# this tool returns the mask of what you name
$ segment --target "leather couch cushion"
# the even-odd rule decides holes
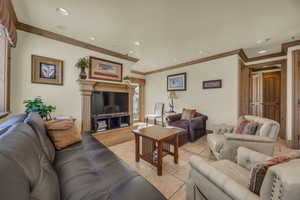
[[[44,123],[44,122],[38,113],[30,113],[24,121],[26,123],[32,127],[32,128],[35,132],[39,140],[42,147],[42,149],[50,162],[52,162],[54,161],[55,153],[55,149],[48,136],[46,130]]]
[[[6,177],[15,177],[12,179],[18,183],[11,182],[11,179],[6,180],[1,177],[0,182],[0,189],[2,185],[9,184],[11,188],[17,187],[21,189],[20,195],[30,196],[30,199],[43,200],[51,200],[55,199],[59,200],[60,198],[59,188],[57,176],[48,159],[43,152],[38,138],[32,128],[24,123],[20,123],[12,127],[4,134],[0,138],[0,154],[8,159],[11,162],[5,161],[1,161],[1,165],[12,165],[14,166],[5,170]],[[4,198],[1,192],[1,199],[12,199],[11,196]],[[24,199],[22,197],[15,199]],[[30,194],[26,193],[30,191]]]
[[[54,164],[60,178],[61,192],[61,196],[63,200],[99,199],[120,200],[138,200],[146,198],[149,199],[165,200],[164,196],[151,185],[151,184],[138,174],[132,170],[121,160],[105,146],[97,141],[89,133],[83,133],[83,138],[82,142],[71,146],[57,152]]]
[[[17,115],[12,117],[8,119],[2,123],[0,125],[0,135],[1,135],[7,131],[10,127],[17,123],[19,123],[23,122],[26,117],[26,114],[19,114],[21,115]]]

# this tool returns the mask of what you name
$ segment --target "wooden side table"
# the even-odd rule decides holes
[[[178,163],[178,154],[179,138],[179,134],[183,131],[174,129],[170,129],[159,126],[151,126],[143,129],[133,130],[134,135],[135,133],[136,155],[136,162],[140,162],[140,158],[144,160],[157,167],[157,172],[158,176],[162,176],[162,160],[164,156],[168,155],[172,155],[176,164]],[[170,145],[174,146],[173,153],[171,150]]]

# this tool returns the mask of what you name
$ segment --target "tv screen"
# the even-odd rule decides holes
[[[128,112],[128,93],[107,92],[93,92],[92,97],[91,107],[91,111],[93,115],[107,114],[118,113]]]

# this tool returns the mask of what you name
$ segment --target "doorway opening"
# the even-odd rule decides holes
[[[285,139],[286,137],[286,108],[287,104],[286,85],[286,60],[278,60],[280,61],[275,61],[251,65],[243,66],[242,64],[242,68],[246,68],[246,70],[241,69],[243,79],[241,82],[242,86],[241,91],[244,90],[243,95],[245,95],[245,90],[247,93],[244,102],[240,102],[245,109],[243,114],[248,114],[262,117],[271,119],[278,122],[281,126],[279,136],[280,138]]]

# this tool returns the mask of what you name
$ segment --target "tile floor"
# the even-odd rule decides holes
[[[206,137],[202,137],[202,138],[193,143],[188,143],[183,146],[179,148],[179,162],[176,166],[173,161],[173,157],[169,156],[164,157],[163,162],[163,176],[157,176],[157,171],[155,167],[146,162],[142,160],[138,163],[135,160],[135,144],[133,140],[124,143],[109,147],[109,148],[128,164],[131,168],[139,173],[143,176],[159,190],[167,198],[171,200],[185,200],[185,183],[188,179],[189,167],[188,161],[190,156],[194,155],[199,156],[209,162],[215,161],[215,158],[210,154],[206,140]],[[276,154],[279,154],[288,150],[283,141],[279,141],[276,150]]]

